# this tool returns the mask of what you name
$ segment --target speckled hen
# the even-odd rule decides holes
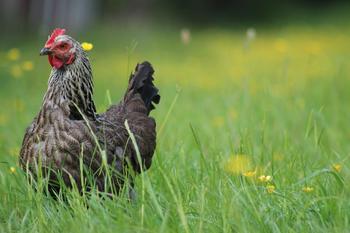
[[[137,65],[135,71],[130,78],[126,92],[119,104],[113,105],[104,113],[97,115],[93,97],[93,80],[91,68],[88,57],[78,41],[65,34],[65,29],[55,29],[39,54],[47,56],[52,69],[48,83],[48,88],[39,112],[25,132],[20,155],[20,164],[24,170],[38,178],[38,171],[42,171],[43,177],[49,179],[49,191],[58,193],[62,184],[58,181],[62,181],[70,188],[74,182],[80,191],[85,186],[94,187],[101,191],[110,193],[114,190],[117,194],[127,179],[132,181],[131,173],[137,174],[150,167],[156,144],[156,124],[154,119],[149,116],[150,112],[160,100],[157,89],[154,85],[152,76],[154,71],[150,63],[146,62]],[[132,133],[135,137],[140,154],[141,159],[138,160],[136,151],[125,125],[126,119]],[[95,181],[89,186],[86,178],[80,176],[86,173],[79,170],[83,167],[87,168]],[[110,179],[106,179],[107,170],[102,167],[105,160],[111,169]],[[107,185],[107,180],[111,181],[109,185]]]

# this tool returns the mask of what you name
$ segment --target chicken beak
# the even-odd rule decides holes
[[[47,55],[51,54],[53,52],[49,49],[51,48],[43,47],[45,48],[42,48],[40,52],[40,56]]]

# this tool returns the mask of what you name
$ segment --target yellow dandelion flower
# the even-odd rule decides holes
[[[262,175],[258,177],[258,180],[262,182],[268,182],[272,181],[272,176],[268,175]]]
[[[16,168],[12,166],[11,165],[10,169],[9,169],[12,174],[14,174],[16,172]]]
[[[20,78],[18,77],[22,76],[23,73],[21,67],[18,65],[13,65],[10,70],[10,74],[11,74],[13,78]]]
[[[267,185],[266,188],[267,192],[271,194],[272,193],[274,193],[276,189],[274,185]]]
[[[225,164],[224,169],[228,172],[238,175],[238,174],[242,174],[250,170],[251,168],[251,162],[249,158],[245,155],[234,155],[236,156],[231,156]]]
[[[86,51],[91,51],[93,48],[93,44],[91,43],[85,42],[84,41],[81,45],[85,52]]]
[[[220,116],[215,116],[217,117],[214,117],[212,121],[213,121],[213,125],[216,127],[220,127],[219,128],[223,126],[224,124],[224,118]]]
[[[334,171],[339,172],[341,171],[342,167],[340,164],[333,164],[332,167]]]
[[[30,71],[33,70],[34,64],[33,66],[33,62],[29,61],[26,61],[22,63],[22,69],[26,71]]]
[[[20,50],[16,48],[12,48],[14,49],[10,49],[7,54],[7,58],[12,61],[15,61],[19,59],[20,57]]]
[[[248,177],[252,177],[256,175],[256,171],[249,171],[241,173],[244,175],[242,176]]]
[[[312,187],[306,186],[302,188],[302,191],[306,193],[309,193],[314,191],[314,188]]]

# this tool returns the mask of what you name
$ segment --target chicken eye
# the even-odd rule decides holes
[[[67,46],[67,44],[60,44],[60,46],[58,46],[62,49],[65,49]]]

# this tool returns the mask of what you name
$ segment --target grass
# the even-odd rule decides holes
[[[347,232],[350,228],[349,150],[350,120],[349,102],[350,68],[350,31],[344,25],[330,24],[315,25],[299,24],[286,27],[258,28],[256,38],[248,41],[244,30],[217,29],[193,30],[191,42],[187,45],[181,43],[179,31],[173,28],[168,29],[130,30],[116,29],[112,32],[104,26],[82,36],[76,36],[78,40],[92,42],[95,48],[89,53],[95,76],[95,98],[99,111],[105,111],[110,99],[114,102],[120,99],[126,87],[127,77],[137,61],[150,60],[156,69],[156,82],[161,92],[162,102],[152,114],[158,122],[158,144],[151,169],[137,178],[136,189],[139,198],[132,204],[123,197],[102,200],[95,195],[86,200],[73,191],[69,193],[67,203],[55,201],[39,192],[35,192],[27,183],[22,172],[17,166],[17,157],[25,128],[38,111],[45,91],[50,68],[45,58],[38,57],[38,51],[46,39],[23,41],[2,48],[0,55],[0,106],[0,232]],[[18,47],[21,53],[17,61],[9,61],[7,51],[12,47]],[[24,71],[22,63],[27,60],[33,62],[34,68]]]

